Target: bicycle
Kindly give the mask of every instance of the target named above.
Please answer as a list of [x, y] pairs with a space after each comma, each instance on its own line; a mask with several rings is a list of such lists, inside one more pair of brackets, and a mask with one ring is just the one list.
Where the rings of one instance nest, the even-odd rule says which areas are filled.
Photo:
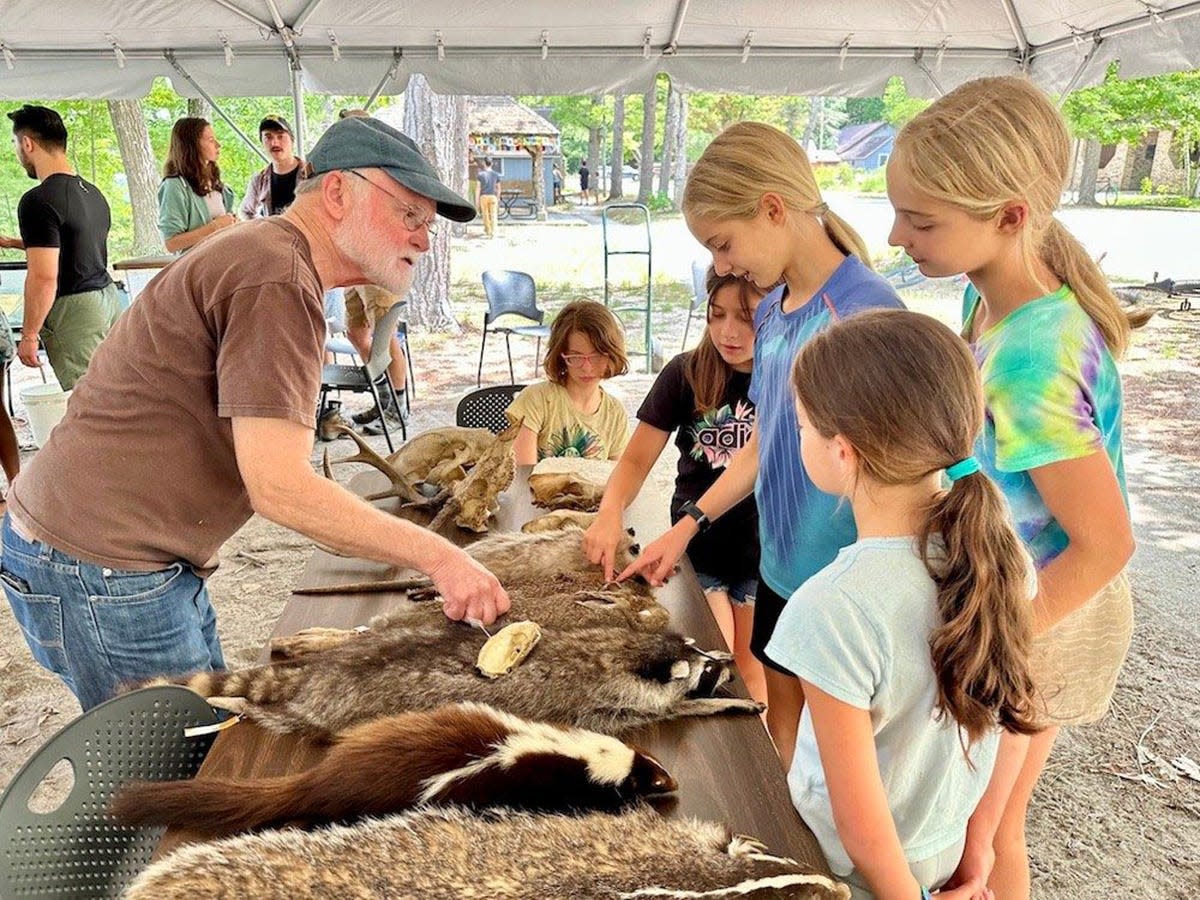
[[1096, 192], [1105, 206], [1113, 207], [1117, 204], [1119, 196], [1119, 191], [1118, 187], [1109, 176], [1102, 176], [1097, 179]]

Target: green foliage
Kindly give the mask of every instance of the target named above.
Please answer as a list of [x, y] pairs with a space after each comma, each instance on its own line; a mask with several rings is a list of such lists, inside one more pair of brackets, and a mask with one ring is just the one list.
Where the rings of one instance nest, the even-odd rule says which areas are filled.
[[818, 166], [813, 169], [816, 182], [822, 190], [833, 189], [845, 189], [853, 186], [855, 182], [855, 173], [853, 167], [848, 163], [840, 163], [834, 166]]
[[1062, 105], [1062, 111], [1074, 135], [1106, 143], [1135, 142], [1148, 133], [1158, 129], [1169, 129], [1176, 133], [1178, 138], [1193, 144], [1200, 136], [1200, 70], [1134, 79], [1121, 79], [1118, 61], [1108, 67], [1102, 84], [1076, 91], [1067, 96]]
[[662, 193], [652, 193], [648, 199], [646, 204], [652, 213], [661, 213], [675, 211], [671, 199]]
[[[37, 101], [60, 112], [69, 133], [68, 155], [77, 172], [101, 188], [112, 209], [113, 224], [109, 239], [110, 260], [129, 255], [132, 244], [132, 214], [121, 156], [106, 103], [102, 101]], [[175, 93], [169, 81], [157, 78], [142, 105], [152, 147], [160, 171], [165, 161], [173, 122], [188, 113], [186, 99]], [[250, 176], [266, 164], [215, 111], [210, 118], [222, 150], [219, 162], [223, 180], [233, 188], [239, 204]], [[264, 98], [216, 98], [219, 106], [251, 140], [257, 140], [257, 123], [268, 113], [281, 114], [295, 127], [291, 97]], [[0, 233], [12, 235], [18, 232], [16, 213], [20, 196], [34, 185], [21, 168], [13, 152], [0, 154]], [[341, 107], [363, 107], [366, 97], [305, 96], [306, 144], [310, 148], [318, 136], [335, 120]], [[23, 102], [0, 102], [0, 114], [20, 107]], [[23, 258], [21, 251], [4, 251], [5, 258]]]
[[886, 193], [886, 169], [882, 167], [874, 170], [856, 170], [856, 190], [866, 193]]
[[850, 125], [871, 123], [884, 120], [886, 107], [883, 97], [854, 97], [847, 99], [845, 111], [847, 117], [846, 124]]
[[883, 99], [884, 108], [883, 119], [898, 130], [930, 104], [930, 100], [909, 96], [903, 79], [898, 76], [893, 76], [888, 82], [885, 88]]
[[1154, 193], [1154, 186], [1150, 176], [1146, 176], [1141, 179], [1139, 187], [1139, 192], [1144, 195], [1148, 195]]

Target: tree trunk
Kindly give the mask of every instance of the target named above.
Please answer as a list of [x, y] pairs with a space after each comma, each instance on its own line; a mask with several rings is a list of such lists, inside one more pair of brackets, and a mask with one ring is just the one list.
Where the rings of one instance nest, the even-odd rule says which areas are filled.
[[660, 163], [659, 194], [665, 198], [671, 196], [670, 188], [675, 162], [675, 145], [679, 104], [679, 95], [671, 84], [668, 89], [664, 122], [662, 158]]
[[[413, 74], [405, 91], [404, 122], [403, 131], [413, 139], [438, 172], [442, 182], [460, 195], [466, 192], [468, 131], [465, 96], [439, 96], [430, 90], [427, 80], [419, 74]], [[430, 331], [457, 333], [461, 330], [450, 301], [451, 228], [446, 220], [439, 219], [437, 233], [429, 237], [430, 248], [418, 262], [409, 294], [409, 324]]]
[[611, 156], [612, 164], [610, 174], [610, 189], [608, 199], [614, 201], [622, 199], [623, 195], [624, 137], [624, 121], [625, 117], [624, 100], [624, 94], [618, 93], [615, 97]]
[[[588, 128], [588, 139], [587, 162], [590, 175], [589, 190], [598, 190], [600, 179], [600, 167], [602, 140], [602, 128], [598, 126], [593, 126]], [[586, 201], [587, 197], [581, 197], [581, 203]]]
[[802, 147], [807, 154], [811, 145], [815, 148], [817, 139], [814, 133], [820, 119], [823, 102], [821, 97], [814, 96], [810, 98], [809, 113], [805, 128], [800, 141]]
[[639, 185], [636, 202], [644, 204], [648, 203], [653, 189], [653, 174], [655, 131], [657, 112], [657, 90], [656, 83], [652, 82], [643, 99], [643, 112], [642, 135], [640, 150]]
[[687, 93], [679, 93], [678, 98], [679, 107], [676, 122], [676, 136], [675, 140], [676, 154], [673, 201], [676, 208], [681, 208], [683, 193], [686, 182], [688, 166], [688, 120], [689, 102]]
[[211, 122], [213, 117], [213, 110], [210, 104], [202, 97], [187, 98], [187, 116], [192, 117], [203, 118]]
[[133, 255], [150, 255], [165, 253], [158, 227], [157, 191], [160, 180], [140, 100], [114, 100], [107, 103], [125, 172], [133, 219]]
[[1083, 156], [1080, 166], [1080, 172], [1077, 205], [1090, 206], [1097, 205], [1096, 195], [1101, 145], [1099, 141], [1090, 139], [1085, 142]]
[[524, 144], [524, 150], [531, 156], [531, 179], [532, 195], [537, 211], [537, 217], [539, 221], [546, 221], [547, 217], [544, 176], [544, 150], [539, 140], [538, 142]]

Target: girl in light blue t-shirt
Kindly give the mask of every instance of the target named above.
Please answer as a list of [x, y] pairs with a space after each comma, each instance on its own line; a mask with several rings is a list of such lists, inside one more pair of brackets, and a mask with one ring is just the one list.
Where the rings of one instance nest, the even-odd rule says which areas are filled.
[[989, 896], [976, 849], [990, 848], [997, 823], [986, 816], [1012, 788], [1029, 734], [1035, 731], [1035, 691], [1029, 663], [1033, 566], [1009, 519], [1003, 497], [971, 453], [985, 416], [978, 372], [969, 349], [951, 330], [926, 315], [896, 310], [865, 311], [813, 337], [800, 351], [792, 371], [803, 465], [817, 488], [850, 502], [858, 539], [797, 590], [784, 609], [767, 650], [799, 677], [806, 698], [788, 781], [794, 804], [817, 837], [834, 873], [849, 882], [854, 896], [917, 900], [934, 887], [953, 900]]

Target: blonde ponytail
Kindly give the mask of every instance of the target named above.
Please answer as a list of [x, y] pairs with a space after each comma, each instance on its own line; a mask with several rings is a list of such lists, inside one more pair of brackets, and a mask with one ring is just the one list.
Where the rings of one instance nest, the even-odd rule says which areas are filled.
[[841, 217], [826, 207], [822, 217], [824, 227], [826, 232], [835, 245], [844, 253], [858, 257], [861, 262], [869, 268], [873, 268], [870, 256], [864, 241], [858, 233]]
[[1057, 219], [1052, 219], [1043, 236], [1039, 255], [1057, 277], [1070, 286], [1080, 305], [1096, 324], [1103, 335], [1105, 342], [1114, 356], [1120, 357], [1126, 349], [1130, 333], [1130, 322], [1098, 266], [1077, 239], [1073, 237]]

